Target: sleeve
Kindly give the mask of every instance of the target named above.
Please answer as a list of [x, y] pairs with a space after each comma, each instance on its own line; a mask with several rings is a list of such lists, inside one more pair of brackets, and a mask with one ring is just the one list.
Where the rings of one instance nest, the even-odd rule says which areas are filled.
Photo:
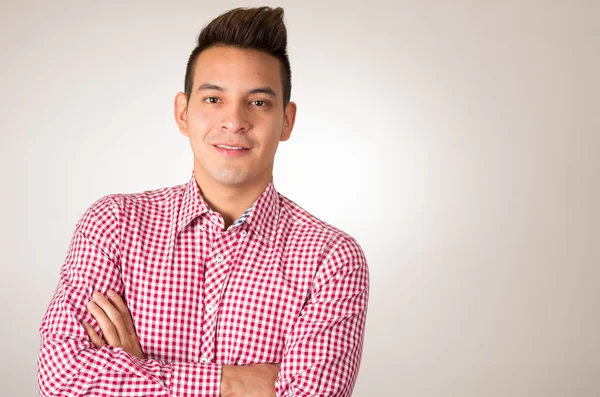
[[106, 292], [109, 287], [122, 295], [123, 289], [120, 268], [118, 211], [119, 205], [107, 196], [92, 205], [77, 224], [60, 275], [58, 284], [39, 329], [41, 341], [37, 362], [38, 372], [38, 384], [40, 395], [45, 397], [56, 396], [66, 397], [91, 396], [203, 396], [218, 397], [220, 393], [221, 366], [214, 364], [190, 363], [170, 363], [149, 359], [141, 359], [131, 355], [121, 348], [106, 345], [98, 349], [90, 342], [80, 321], [85, 320], [100, 333], [100, 328], [85, 306], [94, 291]]
[[291, 333], [286, 341], [280, 372], [275, 384], [277, 397], [305, 397], [309, 396], [326, 397], [350, 397], [354, 387], [361, 359], [369, 291], [369, 277], [366, 259], [361, 248], [355, 240], [350, 237], [339, 244], [325, 260], [315, 279], [311, 296], [302, 311]]

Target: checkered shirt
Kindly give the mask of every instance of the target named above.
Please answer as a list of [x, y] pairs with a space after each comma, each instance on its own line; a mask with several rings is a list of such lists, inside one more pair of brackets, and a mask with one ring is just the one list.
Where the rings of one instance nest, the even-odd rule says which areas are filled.
[[[37, 361], [39, 389], [41, 396], [220, 396], [221, 365], [248, 365], [262, 363], [281, 363], [281, 368], [273, 388], [278, 396], [351, 396], [361, 359], [369, 289], [368, 267], [364, 253], [354, 238], [315, 217], [275, 190], [273, 179], [255, 202], [237, 221], [225, 230], [222, 216], [207, 206], [192, 172], [192, 179], [186, 184], [133, 194], [116, 194], [105, 196], [92, 204], [77, 223], [60, 275], [58, 284], [40, 326], [41, 343]], [[137, 358], [119, 347], [94, 348], [80, 322], [85, 319], [102, 336], [101, 329], [86, 307], [94, 291], [105, 292], [114, 289], [128, 305], [146, 359]]]

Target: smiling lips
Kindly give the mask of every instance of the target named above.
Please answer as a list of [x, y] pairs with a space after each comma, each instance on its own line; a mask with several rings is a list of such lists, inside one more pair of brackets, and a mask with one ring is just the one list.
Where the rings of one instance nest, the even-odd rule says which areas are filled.
[[247, 153], [251, 149], [248, 149], [242, 146], [238, 146], [234, 145], [231, 145], [233, 146], [217, 144], [219, 145], [213, 145], [217, 151], [226, 156], [233, 157], [238, 157], [243, 155]]
[[246, 149], [246, 148], [242, 146], [230, 145], [231, 146], [225, 145], [215, 145], [215, 146], [226, 149], [235, 150], [242, 150]]

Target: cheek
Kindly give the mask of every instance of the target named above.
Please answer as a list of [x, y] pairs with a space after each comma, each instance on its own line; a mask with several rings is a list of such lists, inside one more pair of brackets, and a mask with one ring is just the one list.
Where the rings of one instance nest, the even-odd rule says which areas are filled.
[[262, 155], [265, 160], [271, 161], [275, 155], [278, 148], [279, 141], [280, 131], [275, 131], [267, 138], [263, 139]]
[[268, 133], [265, 137], [265, 146], [267, 146], [269, 151], [271, 152], [276, 150], [279, 143], [282, 132], [282, 121], [278, 118], [274, 118], [264, 122], [264, 131]]
[[207, 137], [215, 128], [218, 123], [215, 115], [210, 115], [202, 114], [199, 112], [188, 114], [188, 131], [192, 147], [196, 153], [203, 152], [205, 149]]
[[214, 125], [216, 119], [215, 115], [205, 114], [196, 110], [195, 112], [188, 112], [187, 119], [188, 126], [192, 135], [204, 134], [211, 129], [212, 125]]

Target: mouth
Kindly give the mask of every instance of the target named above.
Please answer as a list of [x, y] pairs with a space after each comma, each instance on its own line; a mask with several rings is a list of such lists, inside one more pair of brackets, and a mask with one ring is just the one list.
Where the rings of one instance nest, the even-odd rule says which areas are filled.
[[239, 157], [244, 155], [248, 153], [251, 149], [246, 148], [242, 147], [235, 147], [223, 145], [213, 145], [213, 146], [217, 151], [223, 155], [230, 157]]

